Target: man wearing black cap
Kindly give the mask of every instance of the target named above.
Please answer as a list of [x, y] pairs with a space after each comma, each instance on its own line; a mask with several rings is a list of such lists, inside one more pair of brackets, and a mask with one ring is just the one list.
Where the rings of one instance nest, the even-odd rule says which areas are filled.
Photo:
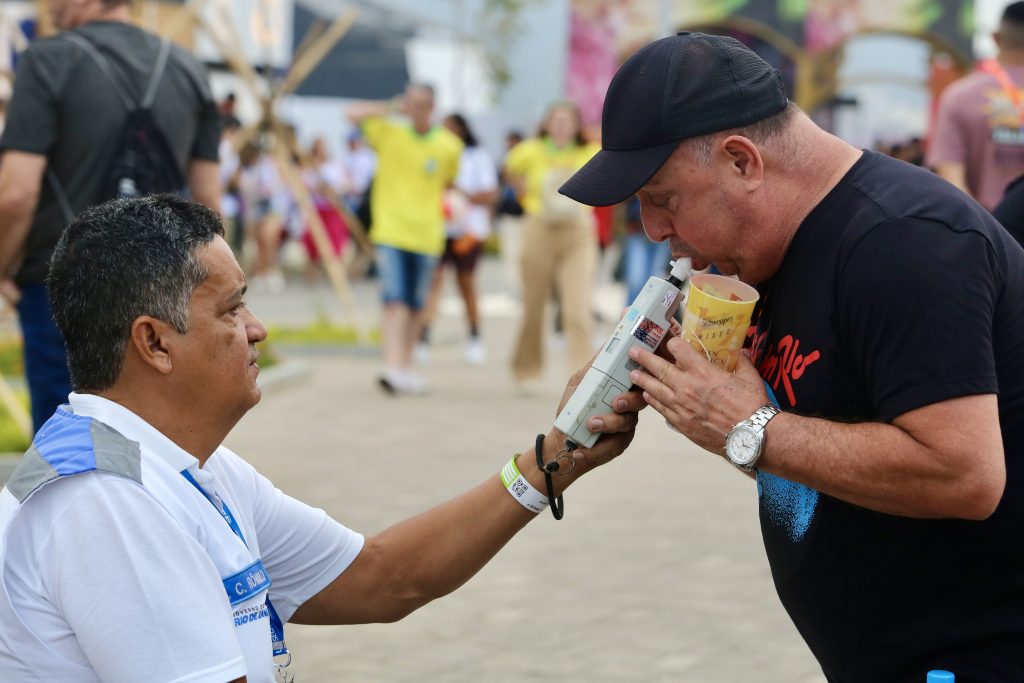
[[638, 194], [646, 233], [655, 241], [670, 240], [674, 256], [692, 256], [696, 268], [715, 267], [759, 288], [760, 302], [749, 336], [750, 354], [731, 375], [715, 367], [679, 338], [666, 346], [673, 362], [640, 351], [634, 378], [653, 407], [690, 440], [756, 476], [764, 541], [779, 596], [831, 681], [923, 681], [928, 669], [951, 669], [959, 681], [1024, 681], [1024, 506], [1024, 358], [1016, 346], [1024, 336], [1024, 251], [982, 208], [943, 180], [919, 168], [850, 146], [819, 128], [788, 100], [777, 72], [732, 38], [683, 33], [648, 44], [624, 64], [609, 87], [603, 118], [603, 151], [562, 187], [562, 193], [589, 205], [613, 204]]

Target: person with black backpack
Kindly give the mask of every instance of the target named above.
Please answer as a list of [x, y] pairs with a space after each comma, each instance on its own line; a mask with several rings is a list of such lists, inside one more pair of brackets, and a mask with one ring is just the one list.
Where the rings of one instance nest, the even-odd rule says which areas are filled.
[[84, 208], [110, 198], [164, 192], [186, 195], [218, 211], [220, 198], [218, 167], [219, 119], [204, 67], [186, 51], [131, 24], [128, 0], [82, 0], [54, 4], [53, 19], [62, 34], [33, 42], [20, 60], [0, 148], [0, 294], [17, 307], [25, 343], [25, 363], [35, 430], [65, 401], [70, 390], [63, 340], [50, 315], [44, 283], [52, 250], [65, 226]]

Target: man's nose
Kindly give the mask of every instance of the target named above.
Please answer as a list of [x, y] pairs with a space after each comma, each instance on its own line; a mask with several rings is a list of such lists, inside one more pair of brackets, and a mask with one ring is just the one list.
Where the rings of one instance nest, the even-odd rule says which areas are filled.
[[645, 233], [649, 239], [655, 242], [660, 242], [666, 240], [674, 235], [674, 229], [671, 220], [660, 211], [654, 210], [643, 210], [641, 213], [641, 222]]
[[253, 343], [263, 342], [268, 337], [268, 333], [267, 329], [260, 319], [255, 315], [250, 312], [250, 318], [246, 324], [246, 329], [249, 341]]

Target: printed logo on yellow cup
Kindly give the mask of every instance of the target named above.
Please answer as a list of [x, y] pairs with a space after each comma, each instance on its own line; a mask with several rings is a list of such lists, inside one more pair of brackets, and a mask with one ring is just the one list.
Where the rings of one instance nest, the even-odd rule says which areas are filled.
[[759, 296], [754, 288], [735, 279], [713, 274], [699, 274], [692, 277], [683, 320], [683, 339], [690, 342], [693, 347], [704, 354], [715, 365], [731, 372], [736, 366], [755, 305]]

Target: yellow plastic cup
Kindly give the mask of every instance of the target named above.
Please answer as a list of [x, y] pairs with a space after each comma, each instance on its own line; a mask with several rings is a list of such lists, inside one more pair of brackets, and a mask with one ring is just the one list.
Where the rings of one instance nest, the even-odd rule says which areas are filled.
[[736, 367], [759, 293], [752, 287], [735, 279], [713, 274], [699, 274], [692, 277], [682, 323], [683, 338], [715, 365], [731, 372]]

